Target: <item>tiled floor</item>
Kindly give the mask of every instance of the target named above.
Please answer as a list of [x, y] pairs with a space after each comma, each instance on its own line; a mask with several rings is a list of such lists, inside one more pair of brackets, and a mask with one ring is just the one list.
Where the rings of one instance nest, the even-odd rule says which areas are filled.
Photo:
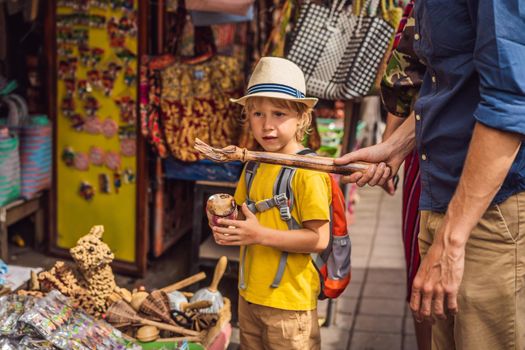
[[[352, 240], [352, 260], [353, 272], [351, 284], [342, 296], [334, 302], [335, 311], [332, 326], [322, 328], [322, 350], [380, 350], [384, 349], [395, 350], [417, 350], [411, 315], [407, 310], [405, 300], [406, 291], [404, 254], [401, 238], [401, 193], [399, 192], [393, 197], [389, 196], [379, 188], [359, 188], [359, 201], [356, 206], [355, 220], [350, 229]], [[320, 304], [320, 311], [325, 306]]]

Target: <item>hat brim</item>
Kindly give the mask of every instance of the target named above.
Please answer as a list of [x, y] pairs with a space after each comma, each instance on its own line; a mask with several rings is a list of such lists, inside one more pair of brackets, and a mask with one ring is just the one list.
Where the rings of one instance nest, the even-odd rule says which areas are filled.
[[244, 106], [247, 99], [253, 97], [263, 97], [276, 98], [305, 104], [310, 108], [314, 107], [319, 100], [316, 98], [295, 98], [291, 96], [282, 93], [274, 92], [260, 92], [247, 95], [237, 99], [230, 98], [230, 101]]

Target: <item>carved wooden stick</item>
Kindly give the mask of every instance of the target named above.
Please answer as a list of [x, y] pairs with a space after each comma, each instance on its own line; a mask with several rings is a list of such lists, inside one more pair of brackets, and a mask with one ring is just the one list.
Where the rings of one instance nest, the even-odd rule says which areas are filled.
[[372, 164], [363, 162], [351, 163], [344, 165], [336, 165], [333, 158], [316, 156], [289, 154], [285, 154], [269, 152], [264, 152], [250, 151], [244, 148], [240, 148], [236, 146], [228, 146], [221, 149], [211, 147], [196, 137], [194, 147], [207, 158], [213, 161], [220, 162], [240, 161], [244, 162], [251, 161], [295, 167], [326, 172], [330, 173], [346, 175], [355, 172], [364, 172]]

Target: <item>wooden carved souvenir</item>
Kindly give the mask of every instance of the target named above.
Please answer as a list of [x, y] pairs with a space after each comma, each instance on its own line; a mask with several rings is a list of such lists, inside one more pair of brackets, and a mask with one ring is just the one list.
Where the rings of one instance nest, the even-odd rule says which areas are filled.
[[194, 147], [208, 159], [218, 162], [240, 161], [244, 162], [251, 161], [288, 166], [339, 174], [349, 174], [355, 172], [364, 172], [372, 164], [361, 162], [344, 165], [336, 165], [333, 158], [315, 156], [291, 154], [285, 154], [269, 152], [264, 152], [250, 151], [246, 149], [231, 145], [223, 148], [213, 148], [197, 138]]
[[110, 264], [113, 260], [114, 256], [108, 245], [101, 240], [103, 232], [103, 226], [94, 226], [87, 235], [80, 238], [75, 247], [70, 249], [70, 253], [75, 263], [75, 266], [64, 265], [64, 262], [57, 262], [51, 270], [40, 273], [38, 276], [43, 291], [48, 291], [52, 289], [57, 289], [63, 294], [67, 295], [77, 302], [79, 306], [92, 316], [99, 317], [108, 310], [108, 298], [115, 291], [116, 287], [113, 273]]

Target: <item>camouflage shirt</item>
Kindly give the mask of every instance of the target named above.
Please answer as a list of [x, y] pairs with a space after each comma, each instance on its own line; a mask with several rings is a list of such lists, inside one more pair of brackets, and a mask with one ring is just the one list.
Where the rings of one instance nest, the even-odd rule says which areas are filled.
[[400, 117], [408, 117], [411, 111], [422, 82], [422, 78], [426, 69], [425, 65], [418, 58], [413, 49], [413, 41], [415, 29], [415, 19], [411, 16], [406, 19], [406, 25], [403, 20], [401, 25], [404, 24], [397, 47], [392, 52], [386, 70], [381, 83], [381, 94], [384, 105], [388, 112]]

